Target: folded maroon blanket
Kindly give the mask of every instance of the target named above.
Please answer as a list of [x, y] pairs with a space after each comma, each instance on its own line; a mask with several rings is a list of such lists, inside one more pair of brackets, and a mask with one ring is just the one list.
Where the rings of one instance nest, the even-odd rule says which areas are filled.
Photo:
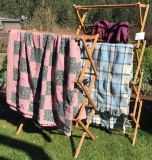
[[101, 21], [96, 21], [93, 25], [92, 31], [92, 35], [99, 34], [99, 39], [101, 39], [107, 42], [108, 43], [121, 43], [119, 42], [127, 43], [128, 41], [128, 27], [129, 23], [127, 21], [123, 21], [118, 23], [111, 23], [105, 20]]

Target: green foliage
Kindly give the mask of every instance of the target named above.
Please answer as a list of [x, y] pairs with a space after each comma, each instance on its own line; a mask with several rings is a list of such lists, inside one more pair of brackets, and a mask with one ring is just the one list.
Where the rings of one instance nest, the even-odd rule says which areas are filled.
[[[93, 5], [114, 4], [122, 4], [122, 0], [61, 0], [52, 1], [44, 0], [1, 0], [0, 3], [0, 11], [1, 15], [6, 15], [10, 17], [11, 18], [20, 18], [21, 14], [27, 16], [28, 20], [26, 23], [29, 26], [24, 28], [26, 29], [32, 26], [33, 21], [33, 17], [39, 8], [43, 8], [44, 10], [49, 8], [52, 12], [53, 15], [50, 16], [56, 17], [56, 25], [60, 27], [75, 27], [76, 29], [78, 21], [73, 8], [73, 4], [80, 5]], [[86, 20], [92, 23], [93, 23], [97, 20], [103, 20], [105, 19], [110, 21], [117, 22], [124, 20], [129, 21], [129, 23], [139, 23], [138, 20], [138, 11], [137, 13], [136, 9], [133, 9], [129, 8], [131, 9], [112, 9], [106, 10], [102, 9], [98, 11], [94, 11], [89, 15], [88, 13], [88, 17]], [[151, 24], [152, 22], [152, 8], [150, 7], [148, 16], [147, 21], [147, 23]], [[136, 3], [138, 2], [135, 0], [123, 0], [123, 4]], [[142, 0], [139, 2], [144, 3], [148, 3], [151, 5], [152, 1], [148, 0]]]
[[61, 0], [60, 5], [58, 9], [57, 16], [57, 23], [60, 27], [65, 26], [69, 26], [72, 18], [71, 19], [71, 15], [70, 17], [71, 13], [72, 5], [70, 3], [66, 3], [66, 1], [62, 1]]
[[0, 44], [0, 53], [6, 53], [7, 48], [7, 44], [3, 42], [1, 43]]
[[0, 70], [0, 81], [2, 84], [6, 83], [7, 77], [7, 71], [5, 70]]
[[144, 95], [152, 95], [152, 85], [151, 85], [148, 83], [143, 83], [141, 87], [141, 90]]
[[[144, 73], [142, 82], [145, 83], [149, 83], [150, 81], [151, 79], [152, 81], [152, 48], [150, 47], [149, 47], [145, 48], [145, 49], [141, 65], [141, 68], [143, 72]], [[133, 70], [134, 74], [137, 68], [137, 63], [136, 59], [134, 59]], [[139, 49], [139, 54], [140, 56], [141, 49]], [[138, 81], [137, 82], [138, 84]]]
[[5, 56], [3, 60], [2, 65], [0, 72], [0, 81], [2, 84], [6, 83], [7, 77], [7, 56]]
[[30, 19], [32, 20], [27, 19], [29, 20], [25, 21], [25, 23], [23, 23], [22, 27], [28, 29], [32, 29], [34, 28], [38, 30], [45, 31], [52, 31], [52, 28], [56, 28], [56, 18], [52, 11], [53, 10], [49, 7], [43, 8], [45, 7], [38, 7], [33, 14], [32, 18]]
[[7, 69], [7, 56], [5, 56], [2, 63], [2, 68], [0, 69], [5, 70]]
[[148, 83], [151, 79], [152, 81], [152, 48], [148, 47], [150, 48], [145, 48], [145, 50], [142, 62], [142, 66], [141, 66], [144, 73], [143, 83]]

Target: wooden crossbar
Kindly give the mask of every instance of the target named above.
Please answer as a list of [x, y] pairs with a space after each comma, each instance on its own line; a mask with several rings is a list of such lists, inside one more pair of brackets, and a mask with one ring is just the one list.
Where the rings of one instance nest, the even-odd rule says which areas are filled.
[[143, 8], [144, 8], [148, 5], [144, 4], [141, 4], [139, 1], [138, 3], [132, 4], [123, 4], [109, 5], [93, 5], [85, 6], [73, 5], [74, 8], [77, 9], [90, 10], [103, 9], [107, 9], [122, 8], [135, 8], [139, 5]]

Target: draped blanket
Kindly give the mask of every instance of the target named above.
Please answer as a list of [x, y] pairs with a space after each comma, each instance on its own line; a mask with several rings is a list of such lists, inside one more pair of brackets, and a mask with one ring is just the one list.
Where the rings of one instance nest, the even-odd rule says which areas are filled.
[[99, 35], [99, 39], [105, 40], [108, 43], [121, 43], [119, 42], [127, 43], [128, 41], [128, 27], [129, 23], [127, 21], [123, 21], [118, 23], [111, 23], [105, 20], [101, 20], [103, 21], [98, 21], [94, 23], [92, 30], [92, 35], [100, 34]]
[[[119, 118], [123, 119], [119, 121], [121, 125], [126, 119], [126, 116], [124, 116], [129, 114], [129, 106], [130, 94], [131, 92], [129, 87], [129, 83], [132, 78], [132, 73], [133, 51], [133, 45], [129, 44], [121, 44], [101, 43], [97, 43], [92, 57], [99, 73], [99, 75], [94, 85], [90, 94], [95, 103], [96, 103], [98, 110], [93, 117], [93, 122], [101, 123], [104, 126], [110, 127], [110, 125], [113, 126]], [[86, 74], [83, 81], [88, 83], [83, 83], [87, 86], [91, 78], [91, 76], [87, 75]], [[88, 71], [86, 72], [92, 72], [92, 71], [91, 67], [88, 67]], [[83, 50], [81, 54], [84, 58], [85, 53]], [[91, 48], [91, 43], [88, 43], [88, 47]], [[82, 61], [82, 67], [83, 65], [84, 61], [83, 63]]]
[[127, 115], [128, 113], [128, 108], [129, 98], [130, 94], [129, 83], [131, 79], [133, 56], [133, 45], [117, 44], [105, 44], [107, 43], [100, 45], [99, 57], [100, 59], [98, 67], [99, 74], [97, 86], [99, 90], [98, 93], [98, 103], [97, 103], [99, 110], [104, 111], [108, 111], [113, 115], [119, 115], [122, 113]]
[[9, 38], [7, 56], [8, 56], [7, 71], [7, 102], [11, 107], [11, 108], [20, 112], [27, 118], [36, 118], [41, 126], [56, 126], [60, 127], [67, 136], [70, 136], [71, 132], [72, 119], [78, 112], [80, 104], [78, 100], [78, 89], [74, 88], [74, 84], [80, 72], [81, 67], [80, 58], [80, 49], [74, 37], [70, 35], [65, 35], [47, 34], [36, 32], [30, 32], [19, 30], [12, 30], [10, 33]]

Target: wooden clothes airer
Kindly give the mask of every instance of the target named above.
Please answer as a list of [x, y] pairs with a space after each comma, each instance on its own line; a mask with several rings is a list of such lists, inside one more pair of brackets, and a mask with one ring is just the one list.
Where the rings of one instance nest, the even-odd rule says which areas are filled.
[[[96, 106], [94, 102], [90, 96], [90, 93], [93, 85], [98, 75], [95, 64], [94, 63], [92, 59], [92, 55], [96, 44], [98, 40], [98, 35], [90, 36], [92, 35], [87, 35], [87, 33], [85, 29], [86, 26], [91, 26], [93, 25], [84, 24], [85, 19], [89, 10], [102, 9], [109, 8], [107, 9], [120, 8], [137, 8], [139, 13], [140, 31], [138, 31], [143, 33], [146, 20], [149, 7], [149, 5], [137, 3], [136, 4], [110, 5], [106, 5], [86, 6], [80, 6], [74, 5], [75, 10], [80, 23], [76, 33], [76, 40], [82, 41], [85, 50], [87, 55], [87, 58], [85, 58], [85, 64], [76, 83], [81, 86], [82, 89], [85, 94], [84, 96], [84, 100], [83, 100], [78, 116], [73, 120], [77, 123], [72, 127], [77, 128], [83, 129], [83, 133], [76, 151], [74, 158], [77, 158], [78, 155], [82, 146], [84, 139], [87, 133], [91, 138], [91, 139], [95, 140], [95, 139], [94, 135], [90, 132], [89, 127], [89, 125], [92, 119], [92, 117], [96, 109]], [[131, 86], [136, 95], [135, 101], [134, 108], [133, 112], [130, 115], [132, 119], [135, 124], [135, 128], [134, 133], [130, 133], [126, 132], [124, 133], [131, 136], [133, 136], [133, 140], [132, 143], [134, 146], [135, 142], [138, 128], [140, 127], [139, 124], [140, 115], [142, 106], [142, 101], [139, 96], [142, 82], [143, 74], [141, 67], [142, 58], [144, 53], [144, 51], [146, 44], [146, 40], [138, 40], [135, 44], [134, 50], [136, 59], [137, 61], [137, 66], [135, 75], [133, 79], [133, 81], [131, 81]], [[81, 120], [81, 116], [89, 100], [92, 106], [91, 108], [91, 112], [86, 123], [85, 123]], [[89, 74], [92, 75], [92, 79], [90, 84], [87, 88], [84, 86], [82, 81], [85, 74]], [[17, 134], [19, 134], [24, 124], [25, 120], [25, 117], [22, 122], [20, 124], [16, 133]], [[88, 40], [92, 40], [92, 48], [88, 50], [87, 41]], [[87, 68], [90, 64], [92, 68], [94, 73], [90, 73], [86, 72]], [[142, 8], [145, 8], [145, 12], [142, 19]], [[140, 55], [139, 52], [139, 48], [141, 43], [142, 45], [142, 49]], [[81, 17], [79, 10], [83, 10], [85, 11]], [[84, 35], [80, 34], [81, 29], [84, 33]], [[137, 83], [137, 79], [140, 78], [138, 85]]]
[[[134, 112], [130, 113], [130, 116], [135, 125], [135, 128], [133, 133], [127, 132], [122, 132], [125, 134], [133, 137], [132, 141], [132, 145], [134, 145], [136, 140], [137, 132], [138, 128], [140, 127], [139, 123], [142, 105], [142, 101], [139, 96], [140, 94], [141, 86], [143, 77], [143, 73], [141, 69], [142, 58], [143, 58], [145, 48], [146, 44], [146, 40], [138, 40], [134, 42], [134, 53], [137, 64], [137, 67], [132, 81], [130, 82], [131, 86], [132, 89], [136, 96], [135, 99], [133, 111]], [[74, 8], [76, 12], [76, 14], [80, 23], [76, 32], [77, 35], [79, 35], [81, 31], [85, 34], [88, 34], [86, 30], [86, 27], [90, 27], [94, 25], [85, 23], [85, 20], [87, 15], [90, 10], [108, 9], [121, 8], [137, 8], [139, 15], [139, 25], [138, 25], [140, 28], [139, 32], [144, 32], [144, 29], [147, 16], [149, 8], [149, 4], [141, 4], [139, 1], [138, 3], [132, 4], [126, 4], [106, 5], [101, 5], [83, 6], [73, 5]], [[86, 131], [84, 124], [79, 120], [79, 116], [78, 116], [76, 120], [77, 122], [77, 127], [79, 123], [84, 129], [84, 131], [75, 155], [74, 157], [77, 158], [77, 157], [79, 153], [84, 139], [86, 134], [87, 129]], [[84, 88], [81, 82], [81, 80], [83, 76], [85, 73], [86, 65], [83, 69], [81, 75], [78, 80], [78, 82], [82, 87], [86, 94], [86, 98], [84, 99], [88, 99], [91, 103], [91, 100], [89, 96], [89, 92], [91, 88], [91, 84], [88, 90], [88, 91]], [[82, 109], [84, 108], [86, 104], [86, 100], [84, 100], [82, 104]], [[93, 109], [92, 107], [91, 117], [94, 112], [95, 106]], [[142, 47], [141, 49], [141, 53], [139, 53], [140, 46]], [[87, 52], [88, 53], [87, 49], [88, 48], [84, 45]], [[89, 124], [87, 123], [86, 127], [88, 128]], [[90, 134], [90, 136], [94, 141], [94, 136], [93, 138]], [[80, 113], [79, 115], [81, 115], [81, 111], [80, 109]], [[145, 9], [143, 14], [143, 9]], [[138, 84], [137, 81], [137, 80], [139, 80]], [[134, 25], [130, 25], [128, 26], [132, 26]], [[81, 10], [82, 12], [79, 11]]]

